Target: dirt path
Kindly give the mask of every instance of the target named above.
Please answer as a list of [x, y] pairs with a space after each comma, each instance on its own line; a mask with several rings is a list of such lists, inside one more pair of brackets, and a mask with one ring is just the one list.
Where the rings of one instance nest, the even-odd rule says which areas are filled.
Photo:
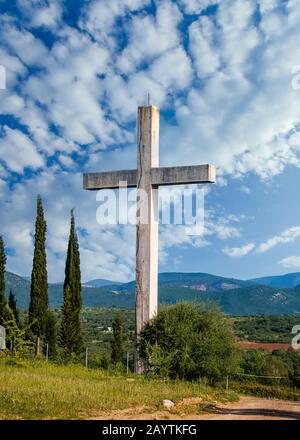
[[279, 400], [264, 399], [252, 397], [241, 397], [239, 402], [223, 405], [219, 405], [211, 409], [212, 412], [200, 415], [198, 414], [188, 414], [188, 415], [171, 413], [167, 411], [158, 411], [153, 413], [149, 413], [143, 408], [128, 409], [120, 411], [114, 411], [110, 413], [104, 413], [92, 418], [94, 419], [103, 420], [169, 420], [167, 419], [176, 420], [281, 420], [300, 420], [300, 402], [295, 402]]
[[239, 402], [226, 405], [218, 406], [215, 410], [214, 414], [210, 414], [196, 417], [197, 419], [218, 420], [281, 420], [300, 420], [300, 402], [295, 402], [279, 400], [262, 399], [250, 397], [241, 397]]

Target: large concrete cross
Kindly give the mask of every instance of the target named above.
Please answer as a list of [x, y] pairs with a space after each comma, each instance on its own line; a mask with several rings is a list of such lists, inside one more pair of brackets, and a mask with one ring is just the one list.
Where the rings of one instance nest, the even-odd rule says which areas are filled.
[[[138, 342], [141, 331], [145, 323], [156, 315], [157, 309], [158, 295], [158, 186], [166, 185], [215, 183], [215, 167], [211, 165], [185, 166], [159, 168], [159, 108], [155, 106], [138, 107], [138, 136], [137, 141], [138, 151], [137, 170], [131, 170], [97, 173], [84, 173], [83, 184], [85, 190], [94, 190], [120, 188], [120, 182], [127, 182], [127, 187], [135, 187], [146, 195], [147, 211], [147, 221], [137, 222], [136, 249], [136, 342]], [[144, 370], [136, 352], [135, 367], [136, 373], [140, 373]]]

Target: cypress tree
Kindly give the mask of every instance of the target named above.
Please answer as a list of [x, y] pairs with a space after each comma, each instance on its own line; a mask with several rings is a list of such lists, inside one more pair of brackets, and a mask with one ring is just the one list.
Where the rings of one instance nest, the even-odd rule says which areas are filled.
[[5, 319], [6, 305], [7, 305], [6, 301], [5, 288], [5, 271], [6, 261], [5, 248], [3, 238], [4, 237], [0, 236], [0, 325], [2, 325]]
[[29, 323], [31, 326], [32, 331], [35, 336], [43, 338], [45, 334], [47, 322], [48, 300], [47, 262], [45, 246], [47, 225], [45, 220], [41, 196], [39, 195], [37, 199], [37, 213], [35, 227], [35, 241], [32, 273], [31, 280], [31, 293], [29, 311]]
[[123, 321], [119, 312], [115, 316], [112, 326], [113, 328], [113, 339], [111, 345], [112, 350], [111, 355], [111, 357], [113, 364], [121, 363], [123, 362], [124, 352], [123, 328]]
[[47, 324], [45, 336], [45, 342], [48, 343], [49, 354], [49, 358], [51, 358], [52, 359], [56, 357], [57, 351], [57, 327], [55, 313], [54, 315], [53, 311], [49, 310], [48, 312], [47, 319]]
[[13, 314], [17, 325], [19, 326], [20, 323], [19, 318], [19, 312], [17, 308], [16, 300], [12, 290], [11, 288], [10, 291], [8, 302], [8, 305], [11, 310]]
[[76, 232], [74, 214], [72, 209], [71, 214], [71, 223], [65, 271], [64, 292], [64, 301], [62, 309], [62, 316], [60, 332], [60, 344], [66, 357], [70, 356], [72, 354], [79, 355], [83, 347], [80, 322], [80, 313], [82, 305], [81, 290], [80, 254], [78, 240]]

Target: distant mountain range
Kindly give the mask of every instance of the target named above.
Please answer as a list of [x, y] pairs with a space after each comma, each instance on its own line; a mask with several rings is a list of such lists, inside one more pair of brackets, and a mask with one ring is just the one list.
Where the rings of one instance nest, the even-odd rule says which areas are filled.
[[96, 279], [94, 280], [93, 280], [86, 282], [81, 285], [84, 287], [101, 287], [111, 285], [119, 285], [122, 283], [109, 280], [103, 279]]
[[273, 276], [265, 277], [249, 280], [251, 283], [268, 285], [277, 288], [291, 288], [295, 287], [300, 284], [300, 272], [296, 272], [278, 276]]
[[[300, 273], [294, 273], [281, 276], [265, 277], [246, 281], [233, 278], [229, 278], [203, 273], [179, 273], [173, 272], [159, 274], [159, 303], [171, 304], [181, 300], [212, 301], [217, 302], [227, 315], [271, 315], [300, 313]], [[111, 306], [128, 307], [134, 307], [135, 295], [134, 296], [135, 285], [134, 281], [127, 283], [120, 283], [103, 279], [96, 279], [84, 283], [82, 288], [83, 304], [87, 307], [107, 307]], [[18, 302], [20, 308], [28, 307], [30, 292], [30, 280], [7, 271], [6, 275], [7, 293], [12, 287]], [[49, 284], [49, 299], [52, 307], [61, 307], [63, 299], [63, 283]]]

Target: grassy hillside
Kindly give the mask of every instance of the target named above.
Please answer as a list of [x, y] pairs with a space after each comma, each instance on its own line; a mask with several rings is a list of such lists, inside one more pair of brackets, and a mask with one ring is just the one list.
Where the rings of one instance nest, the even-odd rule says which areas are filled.
[[[82, 419], [98, 417], [104, 414], [108, 415], [112, 410], [119, 411], [130, 408], [136, 415], [141, 407], [144, 412], [150, 413], [162, 409], [162, 399], [169, 399], [175, 402], [174, 412], [190, 412], [190, 407], [182, 400], [188, 398], [197, 398], [202, 405], [235, 399], [234, 393], [227, 394], [221, 390], [213, 389], [199, 383], [191, 383], [156, 379], [134, 378], [109, 374], [101, 370], [88, 370], [80, 366], [71, 365], [67, 366], [59, 366], [42, 362], [33, 363], [22, 361], [15, 362], [10, 360], [0, 359], [0, 419], [47, 419], [51, 418], [60, 419]], [[168, 411], [164, 412], [168, 419]], [[196, 406], [193, 411], [198, 411]]]

